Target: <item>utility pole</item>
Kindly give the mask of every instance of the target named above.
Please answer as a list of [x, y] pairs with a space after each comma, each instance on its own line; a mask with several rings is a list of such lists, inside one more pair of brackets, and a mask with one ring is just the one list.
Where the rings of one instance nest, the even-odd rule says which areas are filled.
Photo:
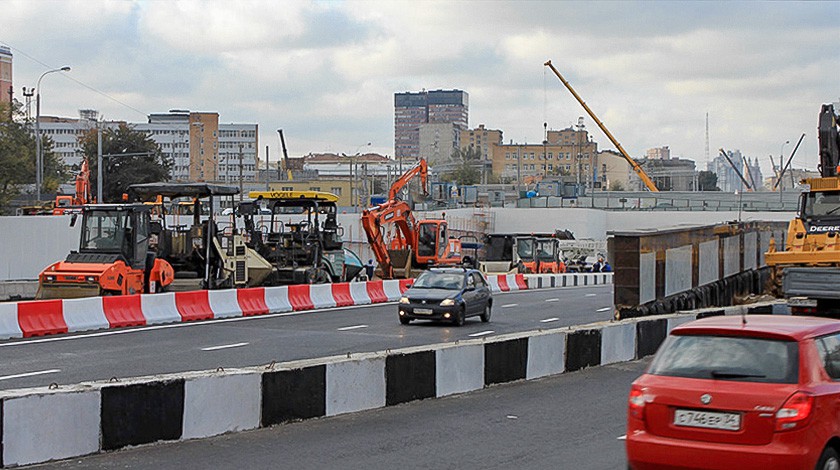
[[102, 135], [101, 126], [102, 122], [98, 120], [97, 125], [97, 197], [96, 202], [101, 204], [103, 201], [102, 197], [104, 172], [103, 169]]
[[266, 155], [265, 174], [265, 190], [268, 191], [269, 189], [269, 147], [270, 146], [266, 145], [266, 150], [265, 157]]
[[239, 202], [241, 203], [243, 200], [243, 145], [241, 142], [239, 145]]

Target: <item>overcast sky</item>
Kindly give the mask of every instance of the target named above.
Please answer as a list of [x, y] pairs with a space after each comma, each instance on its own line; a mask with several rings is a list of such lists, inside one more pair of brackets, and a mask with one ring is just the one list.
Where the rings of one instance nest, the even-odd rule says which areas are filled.
[[[816, 124], [821, 103], [840, 100], [840, 2], [645, 2], [407, 1], [93, 1], [0, 0], [0, 43], [11, 47], [14, 55], [14, 92], [22, 102], [21, 86], [33, 87], [43, 71], [67, 65], [73, 69], [63, 77], [53, 73], [42, 81], [42, 114], [76, 117], [81, 108], [98, 109], [106, 119], [146, 122], [146, 114], [178, 109], [219, 112], [221, 123], [258, 123], [260, 128], [260, 157], [268, 144], [272, 161], [280, 154], [277, 128], [283, 128], [291, 157], [316, 152], [352, 153], [367, 150], [393, 156], [394, 92], [460, 88], [470, 93], [469, 125], [503, 130], [505, 142], [541, 143], [545, 121], [550, 129], [564, 129], [586, 113], [543, 63], [549, 58], [625, 148], [635, 158], [651, 147], [670, 146], [672, 157], [693, 158], [705, 170], [705, 115], [709, 113], [709, 145], [712, 158], [722, 146], [760, 159], [766, 177], [770, 155], [789, 154], [802, 132], [806, 134], [793, 165], [813, 169], [817, 161]], [[585, 122], [602, 150], [614, 147], [587, 115]]]

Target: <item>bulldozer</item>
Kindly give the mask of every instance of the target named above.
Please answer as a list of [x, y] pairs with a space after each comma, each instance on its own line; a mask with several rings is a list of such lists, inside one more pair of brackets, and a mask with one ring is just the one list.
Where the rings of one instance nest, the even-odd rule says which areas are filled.
[[[79, 251], [72, 251], [65, 260], [51, 264], [39, 274], [39, 284], [36, 299], [76, 298], [107, 295], [120, 295], [162, 292], [174, 281], [174, 271], [170, 264], [157, 256], [156, 252], [150, 248], [150, 239], [157, 234], [150, 221], [151, 207], [143, 204], [94, 204], [82, 206], [82, 227]], [[78, 214], [72, 214], [71, 225], [75, 225]]]
[[840, 119], [832, 104], [823, 104], [819, 115], [818, 136], [820, 155], [819, 169], [821, 177], [801, 180], [805, 188], [800, 197], [797, 217], [790, 221], [784, 246], [772, 239], [765, 257], [767, 265], [772, 268], [771, 288], [776, 294], [787, 298], [793, 313], [831, 316], [840, 318], [840, 290], [836, 289], [840, 282]]

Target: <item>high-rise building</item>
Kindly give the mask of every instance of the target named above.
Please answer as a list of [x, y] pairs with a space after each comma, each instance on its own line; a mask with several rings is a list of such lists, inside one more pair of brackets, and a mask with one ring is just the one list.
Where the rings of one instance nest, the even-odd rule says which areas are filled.
[[10, 104], [12, 99], [13, 90], [12, 77], [12, 60], [13, 56], [10, 48], [0, 45], [0, 103]]
[[646, 158], [649, 160], [666, 160], [670, 159], [670, 151], [669, 146], [665, 146], [648, 149], [646, 152]]
[[452, 123], [459, 129], [468, 129], [468, 93], [460, 90], [436, 90], [417, 92], [395, 93], [395, 157], [399, 159], [404, 158], [416, 159], [422, 156], [420, 150], [420, 125], [428, 123]]

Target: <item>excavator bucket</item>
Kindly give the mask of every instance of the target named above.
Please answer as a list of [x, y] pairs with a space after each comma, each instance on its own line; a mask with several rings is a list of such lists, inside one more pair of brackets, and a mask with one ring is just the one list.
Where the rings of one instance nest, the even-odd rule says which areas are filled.
[[388, 250], [389, 255], [393, 269], [395, 278], [411, 278], [411, 269], [412, 251], [409, 247], [404, 249], [400, 249]]

